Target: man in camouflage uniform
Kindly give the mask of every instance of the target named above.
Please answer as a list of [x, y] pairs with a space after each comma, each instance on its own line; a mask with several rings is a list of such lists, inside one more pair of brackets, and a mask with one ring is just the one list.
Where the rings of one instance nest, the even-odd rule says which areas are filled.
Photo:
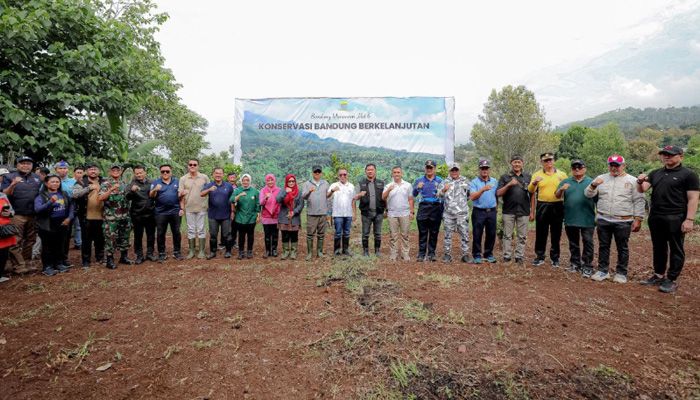
[[460, 246], [462, 255], [461, 262], [469, 262], [469, 234], [468, 230], [469, 214], [468, 204], [469, 196], [469, 186], [470, 182], [464, 177], [460, 175], [459, 165], [455, 163], [450, 164], [449, 176], [438, 186], [438, 197], [444, 198], [444, 209], [443, 218], [445, 230], [444, 239], [444, 251], [443, 262], [451, 262], [452, 233], [456, 230], [460, 237]]
[[106, 261], [106, 267], [110, 269], [115, 269], [114, 256], [114, 252], [115, 248], [122, 252], [118, 263], [129, 264], [133, 264], [132, 260], [128, 258], [129, 240], [131, 228], [131, 222], [129, 214], [129, 202], [126, 195], [129, 191], [127, 184], [120, 181], [122, 170], [119, 164], [112, 165], [109, 173], [110, 177], [101, 184], [99, 194], [99, 200], [104, 203], [103, 213]]

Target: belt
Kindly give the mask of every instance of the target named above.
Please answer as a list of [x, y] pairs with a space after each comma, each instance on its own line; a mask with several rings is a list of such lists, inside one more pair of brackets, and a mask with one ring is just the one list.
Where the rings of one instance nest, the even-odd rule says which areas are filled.
[[635, 218], [634, 216], [616, 216], [603, 213], [599, 212], [600, 215], [617, 219], [622, 220], [631, 220]]
[[478, 210], [486, 212], [489, 212], [497, 210], [497, 208], [495, 207], [491, 208], [487, 208], [473, 207], [474, 210]]

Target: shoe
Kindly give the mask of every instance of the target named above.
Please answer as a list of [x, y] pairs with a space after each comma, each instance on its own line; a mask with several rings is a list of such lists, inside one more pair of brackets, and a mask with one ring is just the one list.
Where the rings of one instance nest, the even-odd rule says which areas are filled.
[[474, 257], [472, 263], [475, 264], [482, 264], [482, 258], [480, 257]]
[[90, 263], [87, 261], [83, 261], [82, 264], [82, 268], [84, 269], [88, 269], [90, 267]]
[[154, 254], [152, 253], [148, 253], [147, 258], [150, 261], [154, 262], [158, 261], [158, 257]]
[[181, 261], [185, 259], [179, 252], [178, 253], [174, 253], [174, 255], [173, 255], [175, 260]]
[[137, 255], [135, 261], [134, 259], [134, 264], [137, 265], [141, 265], [144, 261], [143, 257], [141, 255]]
[[221, 246], [220, 244], [217, 248], [217, 250], [221, 251], [225, 250], [225, 246], [222, 244]]
[[433, 254], [427, 257], [427, 261], [428, 260], [431, 262], [435, 262], [437, 261], [437, 257]]
[[518, 264], [523, 264], [523, 259], [518, 257], [517, 256], [514, 260], [515, 263]]
[[544, 259], [536, 259], [532, 262], [532, 266], [542, 266], [544, 263]]
[[627, 283], [627, 277], [624, 275], [616, 273], [613, 278], [613, 282], [622, 284]]
[[158, 262], [160, 263], [164, 263], [167, 258], [168, 257], [164, 254], [160, 254], [158, 258]]
[[581, 270], [581, 267], [578, 265], [572, 262], [566, 270], [568, 272], [577, 272]]
[[0, 283], [2, 283], [10, 280], [10, 278], [5, 276], [0, 276]]
[[465, 255], [461, 257], [461, 262], [465, 263], [469, 263], [470, 261], [470, 257], [467, 255]]
[[134, 263], [134, 261], [128, 258], [128, 252], [126, 251], [121, 251], [120, 257], [118, 263], [119, 261], [119, 264], [133, 265]]
[[246, 256], [247, 259], [252, 259], [253, 257], [253, 252], [251, 251], [247, 251]]
[[270, 252], [269, 250], [265, 250], [262, 257], [264, 258], [262, 259], [266, 259], [270, 256]]
[[609, 279], [610, 276], [609, 273], [601, 271], [599, 271], [592, 275], [591, 278], [592, 280], [597, 281], [603, 281], [607, 279]]
[[442, 262], [449, 263], [453, 262], [452, 261], [452, 259], [451, 255], [447, 254], [445, 254], [442, 259]]
[[666, 293], [673, 293], [677, 290], [678, 284], [674, 281], [668, 280], [670, 279], [666, 279], [660, 284], [659, 289], [659, 291]]
[[276, 247], [274, 247], [271, 252], [271, 256], [274, 257], [278, 257], [278, 252]]
[[506, 262], [507, 263], [511, 261], [511, 257], [509, 256], [504, 256], [503, 258], [503, 262]]
[[239, 251], [239, 253], [237, 259], [240, 260], [244, 259], [246, 258], [245, 251]]
[[113, 256], [107, 256], [106, 258], [106, 262], [105, 264], [106, 268], [111, 269], [113, 269], [112, 270], [117, 268], [116, 263], [115, 265]]
[[593, 274], [593, 269], [589, 267], [585, 267], [587, 268], [583, 268], [582, 272], [582, 276], [585, 278], [591, 278], [591, 277]]
[[560, 265], [559, 261], [552, 261], [551, 266], [551, 267], [555, 269], [560, 267]]
[[68, 261], [66, 260], [64, 260], [61, 264], [68, 268], [72, 268], [74, 265]]
[[47, 276], [53, 276], [59, 273], [58, 272], [58, 271], [52, 267], [50, 266], [46, 266], [42, 269], [42, 273]]
[[495, 257], [494, 256], [490, 256], [486, 258], [487, 262], [492, 263], [496, 263], [497, 261]]
[[60, 273], [64, 273], [69, 271], [70, 269], [71, 268], [63, 264], [58, 264], [55, 269]]
[[81, 244], [75, 244], [73, 247], [73, 249], [78, 250], [82, 249], [81, 248]]
[[658, 275], [654, 273], [648, 279], [640, 281], [640, 284], [648, 286], [657, 286], [662, 284], [665, 280], [664, 276], [658, 276]]
[[228, 250], [224, 253], [224, 258], [230, 258], [231, 256], [231, 252], [232, 251]]
[[186, 258], [189, 259], [191, 259], [195, 257], [195, 251], [196, 243], [196, 239], [188, 239], [188, 254]]
[[210, 252], [210, 254], [205, 258], [208, 260], [212, 259], [216, 257], [216, 252]]

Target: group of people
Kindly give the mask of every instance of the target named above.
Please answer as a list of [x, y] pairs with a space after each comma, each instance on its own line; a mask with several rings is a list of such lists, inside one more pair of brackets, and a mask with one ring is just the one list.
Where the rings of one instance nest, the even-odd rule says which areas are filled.
[[[587, 176], [584, 160], [572, 160], [570, 176], [554, 167], [554, 153], [543, 153], [540, 157], [542, 168], [530, 175], [524, 169], [523, 157], [512, 156], [509, 171], [497, 180], [491, 176], [490, 160], [480, 159], [478, 176], [470, 180], [461, 175], [459, 164], [449, 164], [449, 176], [443, 179], [436, 175], [436, 161], [425, 161], [425, 174], [411, 183], [404, 180], [401, 166], [393, 167], [389, 183], [377, 178], [376, 165], [369, 163], [356, 186], [349, 181], [347, 169], [338, 169], [336, 182], [325, 181], [321, 165], [312, 166], [310, 178], [301, 183], [294, 174], [287, 174], [280, 188], [274, 175], [266, 175], [261, 189], [253, 187], [251, 175], [226, 174], [222, 168], [215, 168], [210, 178], [199, 171], [199, 160], [189, 159], [185, 176], [174, 178], [172, 165], [160, 165], [158, 178], [150, 179], [144, 166], [133, 166], [133, 178], [128, 184], [122, 180], [122, 165], [112, 165], [105, 179], [96, 163], [73, 168], [73, 177], [68, 174], [70, 166], [63, 160], [54, 165], [55, 172], [45, 171], [41, 177], [33, 172], [34, 161], [27, 156], [16, 159], [16, 171], [0, 170], [3, 176], [0, 199], [0, 282], [9, 279], [1, 275], [9, 256], [16, 273], [28, 272], [37, 232], [41, 242], [42, 273], [51, 276], [68, 270], [71, 231], [81, 251], [82, 267], [90, 267], [94, 248], [94, 260], [113, 270], [118, 263], [129, 264], [166, 260], [166, 233], [170, 227], [174, 259], [231, 257], [233, 249], [238, 248], [238, 259], [252, 258], [256, 224], [263, 223], [265, 258], [297, 259], [302, 210], [306, 209], [306, 260], [324, 256], [326, 226], [334, 226], [333, 255], [350, 256], [350, 233], [360, 208], [362, 255], [370, 256], [370, 238], [377, 258], [381, 255], [383, 222], [387, 218], [390, 232], [389, 259], [409, 261], [409, 228], [414, 217], [418, 227], [418, 261], [435, 261], [440, 226], [444, 224], [443, 262], [452, 262], [453, 233], [458, 235], [462, 262], [478, 264], [498, 262], [494, 253], [499, 199], [502, 204], [502, 262], [523, 263], [529, 222], [535, 221], [535, 266], [544, 265], [548, 240], [551, 267], [559, 268], [562, 226], [568, 238], [570, 255], [568, 270], [599, 281], [611, 278], [617, 283], [626, 283], [630, 234], [639, 230], [648, 208], [644, 193], [651, 189], [648, 223], [652, 240], [654, 273], [641, 283], [658, 286], [661, 291], [674, 292], [684, 263], [683, 235], [693, 229], [700, 188], [697, 174], [682, 166], [683, 150], [674, 146], [666, 146], [659, 151], [664, 167], [636, 177], [626, 174], [624, 157], [613, 153], [607, 160], [609, 172], [594, 178]], [[187, 225], [188, 255], [181, 254], [180, 224], [183, 216]], [[609, 268], [610, 251], [613, 239], [618, 250], [614, 277]], [[593, 269], [595, 231], [598, 238], [597, 272]], [[129, 258], [131, 230], [135, 260]], [[142, 250], [144, 232], [146, 237], [146, 251]], [[279, 236], [283, 244], [278, 252]]]

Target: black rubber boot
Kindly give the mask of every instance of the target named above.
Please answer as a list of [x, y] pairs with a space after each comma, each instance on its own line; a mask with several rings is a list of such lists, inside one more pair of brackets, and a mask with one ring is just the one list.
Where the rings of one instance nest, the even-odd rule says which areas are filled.
[[278, 245], [278, 235], [272, 237], [271, 248], [271, 256], [274, 257], [278, 257], [278, 253], [277, 249]]
[[217, 240], [215, 239], [210, 239], [209, 241], [210, 251], [209, 256], [208, 254], [207, 259], [212, 259], [216, 257], [217, 247]]
[[334, 256], [338, 256], [342, 254], [342, 248], [341, 243], [342, 239], [340, 238], [334, 238], [333, 251]]
[[381, 254], [380, 255], [381, 240], [375, 240], [374, 247], [375, 256], [378, 258], [379, 258]]
[[350, 247], [349, 242], [350, 238], [348, 236], [344, 236], [342, 239], [342, 248], [343, 246], [342, 254], [348, 256], [352, 256], [349, 249]]

